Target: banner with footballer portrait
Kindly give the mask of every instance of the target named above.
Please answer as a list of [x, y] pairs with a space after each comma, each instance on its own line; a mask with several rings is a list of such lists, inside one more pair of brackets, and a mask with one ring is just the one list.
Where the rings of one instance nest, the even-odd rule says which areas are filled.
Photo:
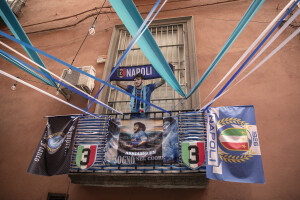
[[254, 106], [230, 106], [224, 107], [209, 108], [207, 112], [207, 169], [206, 167], [207, 178], [226, 181], [250, 183], [265, 183], [264, 175], [257, 129], [254, 110]]
[[[144, 164], [161, 164], [164, 162], [177, 162], [178, 158], [178, 132], [174, 128], [175, 120], [169, 120], [164, 127], [163, 120], [142, 119], [126, 120], [113, 119], [110, 120], [109, 131], [107, 138], [105, 162], [113, 164], [127, 165]], [[169, 124], [173, 124], [173, 129]]]

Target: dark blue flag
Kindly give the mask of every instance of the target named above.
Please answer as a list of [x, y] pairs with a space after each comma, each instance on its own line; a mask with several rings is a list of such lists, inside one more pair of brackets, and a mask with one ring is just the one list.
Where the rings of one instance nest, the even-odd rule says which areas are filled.
[[231, 106], [227, 107], [223, 107], [209, 108], [206, 114], [207, 118], [207, 178], [227, 181], [249, 183], [265, 183], [263, 168], [257, 130], [256, 126], [255, 115], [253, 106]]
[[[137, 66], [123, 67], [119, 67], [112, 75], [110, 79], [112, 82], [113, 80], [120, 81], [133, 81], [135, 75], [140, 73], [144, 75], [144, 80], [151, 79], [161, 78], [160, 74], [156, 71], [152, 65], [143, 65], [141, 66]], [[169, 64], [170, 67], [173, 72], [174, 70], [174, 66], [171, 64]]]

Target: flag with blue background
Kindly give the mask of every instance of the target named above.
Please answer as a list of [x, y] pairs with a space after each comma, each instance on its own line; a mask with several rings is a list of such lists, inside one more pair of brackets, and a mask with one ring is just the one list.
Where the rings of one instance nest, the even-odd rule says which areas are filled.
[[260, 147], [255, 119], [254, 106], [229, 106], [227, 107], [221, 107], [209, 108], [206, 113], [207, 121], [207, 168], [206, 170], [207, 178], [217, 180], [248, 183], [265, 183]]

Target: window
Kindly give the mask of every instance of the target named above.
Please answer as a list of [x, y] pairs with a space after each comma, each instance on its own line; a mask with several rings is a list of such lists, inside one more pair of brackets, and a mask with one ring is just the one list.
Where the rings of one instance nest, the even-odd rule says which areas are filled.
[[68, 200], [69, 199], [69, 195], [57, 193], [48, 193], [47, 200]]
[[[192, 17], [183, 17], [181, 18], [166, 19], [154, 21], [149, 28], [149, 29], [169, 64], [170, 62], [174, 67], [174, 74], [186, 94], [196, 82], [198, 78], [197, 71], [196, 57]], [[108, 53], [107, 61], [104, 69], [103, 80], [106, 80], [112, 69], [120, 58], [132, 39], [131, 35], [123, 25], [117, 25], [114, 29]], [[151, 103], [170, 111], [181, 100], [181, 96], [170, 87], [167, 83], [153, 91], [151, 98]], [[106, 86], [99, 98], [110, 106], [125, 113], [130, 113], [130, 97], [112, 88]], [[150, 64], [148, 60], [140, 49], [138, 45], [135, 45], [121, 64], [122, 67], [126, 67], [144, 65]], [[176, 110], [186, 110], [194, 108], [199, 105], [199, 91], [190, 98], [182, 102], [182, 104], [177, 107]], [[104, 109], [97, 105], [96, 108], [95, 113], [108, 114], [112, 112]], [[158, 79], [146, 80], [144, 84], [148, 84], [158, 81]], [[160, 111], [157, 109], [152, 107], [151, 112]], [[132, 84], [132, 82], [126, 82], [126, 84]], [[111, 83], [115, 85], [115, 81]]]

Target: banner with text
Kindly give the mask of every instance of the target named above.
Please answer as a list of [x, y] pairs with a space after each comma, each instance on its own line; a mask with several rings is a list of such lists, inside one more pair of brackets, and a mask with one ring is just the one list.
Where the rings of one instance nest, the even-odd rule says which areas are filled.
[[207, 118], [207, 170], [206, 172], [207, 178], [219, 180], [248, 183], [265, 183], [263, 168], [257, 130], [254, 110], [254, 106], [229, 106], [227, 107], [223, 107], [209, 108], [206, 114]]
[[163, 123], [163, 120], [140, 119], [132, 120], [121, 120], [115, 119], [110, 121], [109, 130], [106, 149], [105, 162], [113, 164], [127, 165], [142, 164], [162, 164], [163, 162], [174, 163], [178, 161], [178, 133], [175, 119], [168, 119], [166, 123]]
[[42, 137], [39, 143], [36, 151], [31, 162], [27, 172], [32, 174], [49, 176], [62, 174], [66, 174], [69, 172], [71, 155], [75, 132], [78, 120], [78, 117], [70, 116], [60, 116], [56, 117], [49, 117], [48, 122]]
[[[150, 79], [162, 78], [152, 65], [144, 65], [142, 66], [137, 66], [123, 67], [119, 67], [112, 75], [110, 79], [112, 81], [133, 81], [135, 75], [140, 73], [144, 75], [145, 80]], [[173, 72], [174, 70], [174, 66], [171, 64], [169, 64], [170, 67]]]

